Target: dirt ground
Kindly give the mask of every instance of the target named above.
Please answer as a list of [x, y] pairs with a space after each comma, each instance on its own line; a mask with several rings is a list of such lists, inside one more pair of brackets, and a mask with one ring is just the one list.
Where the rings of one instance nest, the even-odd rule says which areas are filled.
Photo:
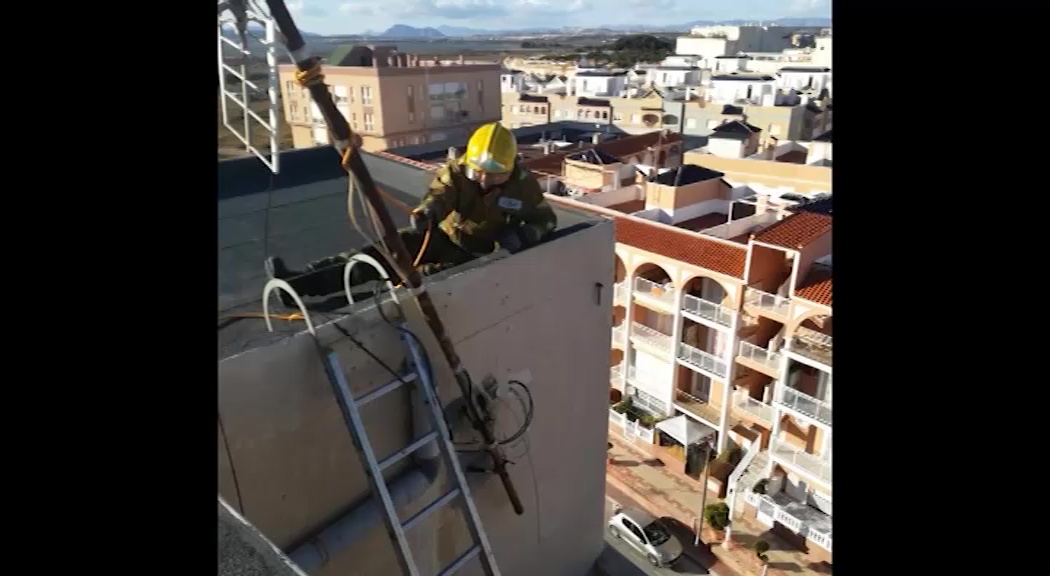
[[[249, 154], [240, 140], [228, 129], [222, 124], [221, 99], [217, 98], [218, 154], [219, 159], [244, 156]], [[252, 144], [262, 151], [269, 150], [269, 133], [263, 130], [254, 119], [251, 119], [251, 136]], [[280, 129], [278, 143], [281, 150], [292, 148], [292, 139], [290, 127], [282, 117], [279, 121]], [[227, 108], [230, 115], [229, 119], [231, 124], [239, 128], [238, 132], [242, 132], [243, 115], [239, 107], [231, 101], [227, 101]], [[266, 101], [258, 101], [250, 103], [250, 108], [264, 119], [268, 118], [268, 106]]]

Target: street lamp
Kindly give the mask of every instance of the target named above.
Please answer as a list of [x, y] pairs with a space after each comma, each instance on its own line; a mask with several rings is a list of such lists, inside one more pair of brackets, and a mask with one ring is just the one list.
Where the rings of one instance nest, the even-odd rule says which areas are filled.
[[710, 435], [704, 438], [704, 458], [703, 462], [704, 468], [704, 472], [701, 490], [701, 504], [699, 521], [696, 533], [694, 539], [694, 546], [700, 546], [700, 534], [702, 530], [704, 519], [704, 515], [706, 504], [707, 484], [709, 475], [710, 453], [712, 446], [713, 435]]

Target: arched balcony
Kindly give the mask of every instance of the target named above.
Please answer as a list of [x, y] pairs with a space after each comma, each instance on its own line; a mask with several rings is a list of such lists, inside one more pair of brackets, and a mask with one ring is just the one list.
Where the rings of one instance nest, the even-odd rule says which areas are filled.
[[634, 299], [632, 306], [632, 321], [631, 334], [632, 340], [639, 342], [656, 355], [669, 358], [673, 348], [672, 336], [675, 310], [678, 295], [669, 273], [657, 264], [646, 263], [637, 267], [634, 274], [632, 292]]

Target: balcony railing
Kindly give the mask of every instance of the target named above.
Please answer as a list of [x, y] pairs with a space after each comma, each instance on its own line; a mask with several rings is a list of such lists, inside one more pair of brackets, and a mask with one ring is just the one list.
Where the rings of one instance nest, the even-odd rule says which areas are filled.
[[688, 364], [715, 375], [716, 377], [725, 378], [728, 373], [727, 363], [716, 356], [683, 343], [680, 347], [679, 354], [679, 359]]
[[675, 305], [675, 301], [677, 290], [673, 288], [666, 288], [661, 284], [640, 277], [634, 279], [634, 292], [638, 296], [655, 300], [673, 309]]
[[771, 406], [749, 396], [746, 390], [737, 390], [733, 395], [733, 406], [766, 424], [771, 425], [773, 421], [773, 410]]
[[735, 311], [720, 305], [692, 295], [684, 295], [682, 307], [684, 311], [726, 327], [731, 325]]
[[824, 334], [808, 328], [802, 327], [798, 327], [792, 340], [792, 350], [802, 355], [829, 366], [832, 366], [832, 346], [833, 340], [832, 336]]
[[713, 405], [709, 402], [696, 397], [682, 390], [676, 390], [675, 401], [675, 406], [684, 411], [689, 412], [716, 427], [720, 426], [721, 414], [721, 407]]
[[631, 335], [646, 344], [663, 352], [670, 352], [672, 349], [672, 338], [668, 335], [637, 322], [632, 322], [632, 331]]
[[643, 371], [639, 371], [636, 366], [628, 366], [625, 374], [626, 378], [626, 383], [647, 393], [655, 396], [660, 395], [655, 392], [666, 386], [671, 377], [670, 372], [662, 376], [651, 372]]
[[808, 453], [785, 442], [777, 439], [772, 439], [770, 444], [772, 456], [783, 463], [801, 470], [829, 485], [832, 480], [830, 463], [819, 457]]
[[762, 310], [776, 314], [780, 316], [788, 316], [790, 308], [790, 300], [758, 289], [748, 287], [745, 292], [745, 302]]
[[621, 364], [610, 368], [610, 380], [612, 385], [617, 388], [623, 390], [625, 383], [624, 366]]
[[630, 293], [626, 281], [622, 281], [614, 284], [614, 305], [623, 306], [629, 302], [630, 298]]
[[832, 408], [830, 403], [818, 399], [786, 386], [778, 386], [777, 402], [797, 412], [830, 426], [832, 425]]
[[625, 345], [625, 325], [621, 323], [621, 325], [613, 327], [611, 336], [613, 345], [616, 345], [622, 347]]
[[617, 413], [616, 411], [609, 409], [609, 422], [621, 427], [623, 437], [630, 440], [637, 438], [644, 443], [651, 444], [655, 442], [655, 433], [653, 429], [646, 428], [638, 423], [637, 421], [633, 422], [627, 419], [626, 415]]
[[778, 373], [780, 369], [781, 355], [777, 353], [742, 340], [739, 345], [738, 355], [755, 363], [765, 366]]

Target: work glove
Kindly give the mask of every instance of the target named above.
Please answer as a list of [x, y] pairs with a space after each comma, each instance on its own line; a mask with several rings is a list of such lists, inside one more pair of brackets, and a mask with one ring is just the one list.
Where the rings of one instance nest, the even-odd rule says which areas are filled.
[[425, 233], [434, 223], [433, 212], [425, 208], [414, 211], [410, 214], [410, 225], [417, 233]]
[[508, 227], [500, 236], [497, 240], [498, 246], [501, 249], [505, 249], [512, 254], [516, 253], [523, 249], [523, 241], [519, 229], [515, 227]]

